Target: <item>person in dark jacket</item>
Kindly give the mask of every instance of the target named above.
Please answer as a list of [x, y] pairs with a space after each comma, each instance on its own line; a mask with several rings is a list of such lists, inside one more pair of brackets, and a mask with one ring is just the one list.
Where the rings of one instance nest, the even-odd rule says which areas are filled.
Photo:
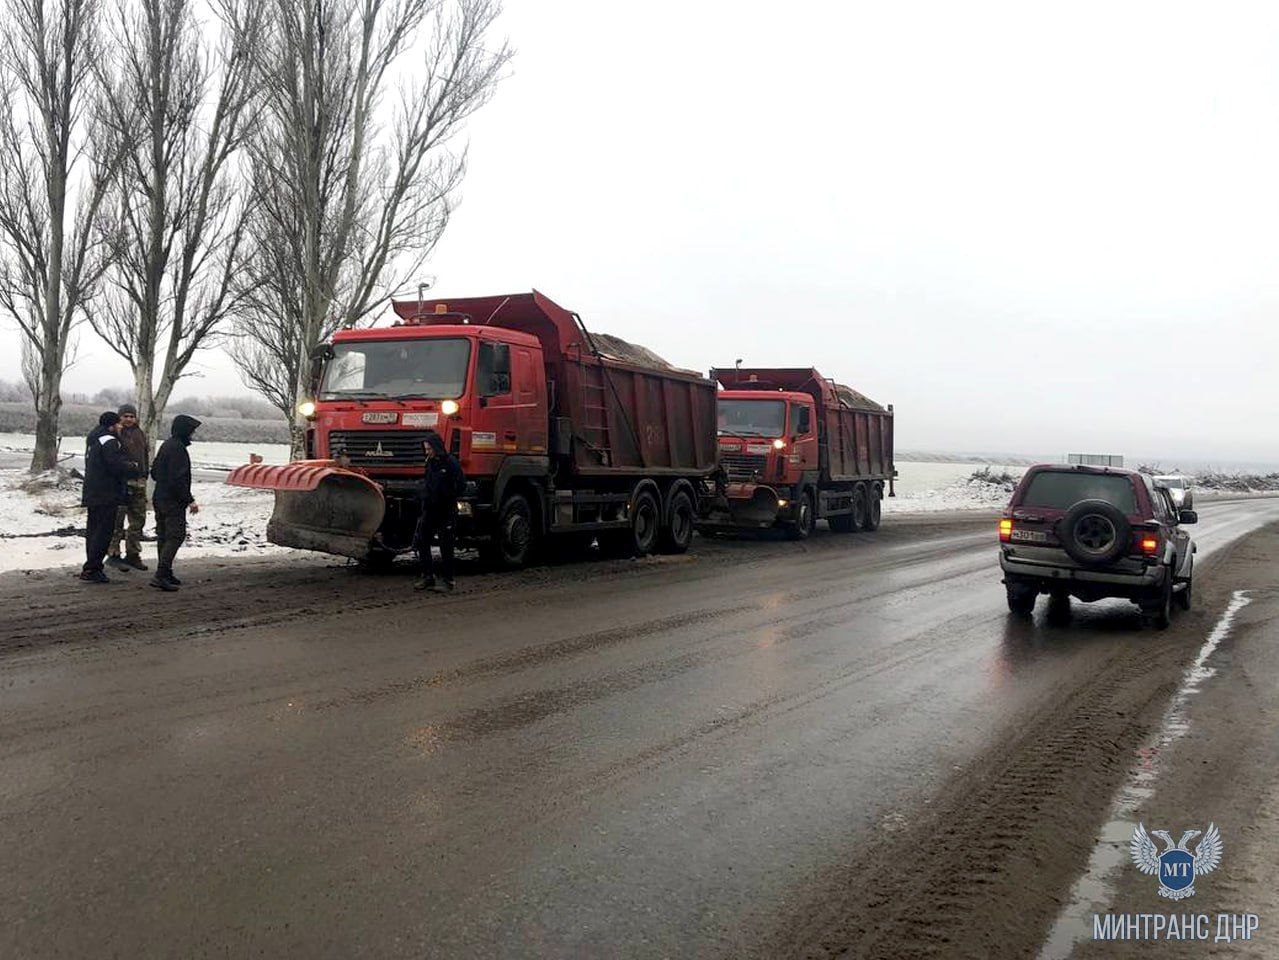
[[103, 569], [103, 562], [108, 550], [118, 507], [127, 500], [127, 481], [141, 473], [140, 465], [129, 460], [118, 438], [121, 428], [119, 415], [111, 410], [100, 414], [98, 426], [86, 437], [84, 474], [81, 502], [88, 512], [86, 535], [86, 561], [79, 576], [82, 581], [97, 583], [110, 582]]
[[193, 433], [200, 425], [200, 421], [187, 415], [178, 414], [171, 423], [171, 434], [160, 447], [151, 466], [151, 476], [155, 483], [153, 494], [153, 506], [155, 515], [158, 555], [157, 569], [149, 585], [170, 592], [176, 590], [181, 582], [173, 573], [172, 566], [178, 550], [186, 536], [186, 513], [196, 514], [199, 510], [191, 491], [191, 464], [187, 448], [191, 442]]
[[[127, 481], [127, 502], [118, 509], [108, 557], [110, 563], [118, 569], [126, 572], [132, 569], [145, 571], [149, 567], [141, 560], [141, 540], [147, 512], [146, 480], [149, 464], [149, 439], [139, 425], [137, 410], [134, 405], [125, 402], [117, 410], [121, 420], [120, 442], [129, 459], [140, 466], [141, 474]], [[121, 540], [125, 540], [125, 554], [121, 557]]]
[[454, 541], [457, 513], [457, 501], [464, 491], [465, 477], [457, 459], [446, 450], [442, 438], [434, 431], [428, 431], [423, 446], [426, 457], [420, 504], [420, 513], [414, 539], [414, 546], [418, 553], [421, 565], [422, 577], [414, 584], [417, 590], [433, 589], [435, 585], [432, 551], [432, 541], [438, 537], [441, 550], [442, 579], [446, 589], [453, 590]]

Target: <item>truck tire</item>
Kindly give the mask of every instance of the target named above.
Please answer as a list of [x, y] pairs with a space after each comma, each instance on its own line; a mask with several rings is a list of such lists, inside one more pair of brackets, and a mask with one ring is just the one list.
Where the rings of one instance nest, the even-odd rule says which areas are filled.
[[501, 506], [492, 540], [487, 543], [482, 552], [488, 564], [504, 569], [518, 569], [527, 563], [531, 555], [535, 539], [535, 532], [532, 511], [528, 501], [523, 495], [517, 493], [508, 497]]
[[869, 512], [869, 501], [867, 488], [865, 484], [859, 483], [855, 486], [852, 501], [852, 523], [854, 531], [859, 531], [867, 529]]
[[867, 519], [863, 529], [867, 531], [875, 531], [880, 527], [882, 516], [882, 488], [876, 484], [867, 488], [868, 492], [867, 511]]
[[641, 557], [651, 554], [657, 546], [661, 524], [661, 515], [656, 496], [650, 490], [644, 489], [633, 498], [630, 509], [630, 528], [610, 531], [600, 536], [600, 545], [606, 556], [613, 557]]
[[684, 554], [691, 544], [696, 524], [697, 514], [692, 498], [686, 490], [681, 489], [675, 492], [670, 501], [668, 512], [668, 523], [661, 528], [659, 543], [660, 552], [667, 554]]
[[797, 509], [798, 513], [796, 519], [787, 526], [787, 536], [793, 540], [804, 540], [810, 537], [815, 527], [816, 520], [813, 496], [811, 492], [807, 490], [802, 493]]

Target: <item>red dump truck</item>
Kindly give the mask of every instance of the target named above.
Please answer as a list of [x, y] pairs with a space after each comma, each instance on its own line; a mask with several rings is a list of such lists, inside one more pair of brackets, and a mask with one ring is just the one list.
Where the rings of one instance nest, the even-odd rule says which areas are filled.
[[275, 490], [277, 503], [267, 531], [271, 542], [379, 563], [410, 547], [417, 518], [425, 432], [434, 429], [460, 461], [469, 483], [459, 506], [459, 540], [478, 543], [491, 560], [508, 567], [522, 565], [542, 538], [598, 539], [602, 548], [617, 553], [681, 552], [688, 548], [698, 518], [716, 495], [716, 387], [698, 373], [675, 369], [638, 347], [589, 333], [579, 317], [537, 292], [505, 296], [394, 302], [398, 322], [391, 326], [339, 331], [316, 359], [313, 400], [304, 404], [308, 459], [281, 466], [250, 464], [233, 470], [228, 483]]
[[712, 369], [711, 376], [725, 388], [718, 394], [719, 459], [725, 475], [727, 510], [709, 502], [710, 514], [702, 520], [704, 528], [781, 525], [796, 539], [809, 537], [818, 518], [826, 518], [832, 531], [876, 530], [880, 522], [882, 497], [893, 492], [893, 411], [809, 368]]

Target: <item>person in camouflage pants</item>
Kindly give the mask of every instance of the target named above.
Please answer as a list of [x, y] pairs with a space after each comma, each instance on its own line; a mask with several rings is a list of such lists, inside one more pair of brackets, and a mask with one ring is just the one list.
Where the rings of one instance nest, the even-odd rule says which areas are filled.
[[[127, 485], [128, 501], [118, 509], [109, 554], [109, 562], [119, 570], [147, 570], [148, 566], [141, 560], [141, 541], [147, 513], [147, 472], [149, 468], [149, 440], [139, 425], [136, 406], [125, 403], [118, 410], [123, 428], [119, 438], [128, 458], [141, 466], [141, 476], [129, 479]], [[125, 554], [121, 556], [121, 540], [125, 541]]]

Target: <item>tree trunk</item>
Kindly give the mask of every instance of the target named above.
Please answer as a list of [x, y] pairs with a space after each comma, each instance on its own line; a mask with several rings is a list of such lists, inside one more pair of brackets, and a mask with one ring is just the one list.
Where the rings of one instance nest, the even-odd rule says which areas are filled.
[[41, 389], [35, 398], [36, 418], [35, 445], [30, 470], [33, 474], [54, 468], [58, 461], [59, 443], [58, 428], [61, 404], [60, 392], [56, 387], [50, 392], [46, 390], [46, 384], [42, 382]]

